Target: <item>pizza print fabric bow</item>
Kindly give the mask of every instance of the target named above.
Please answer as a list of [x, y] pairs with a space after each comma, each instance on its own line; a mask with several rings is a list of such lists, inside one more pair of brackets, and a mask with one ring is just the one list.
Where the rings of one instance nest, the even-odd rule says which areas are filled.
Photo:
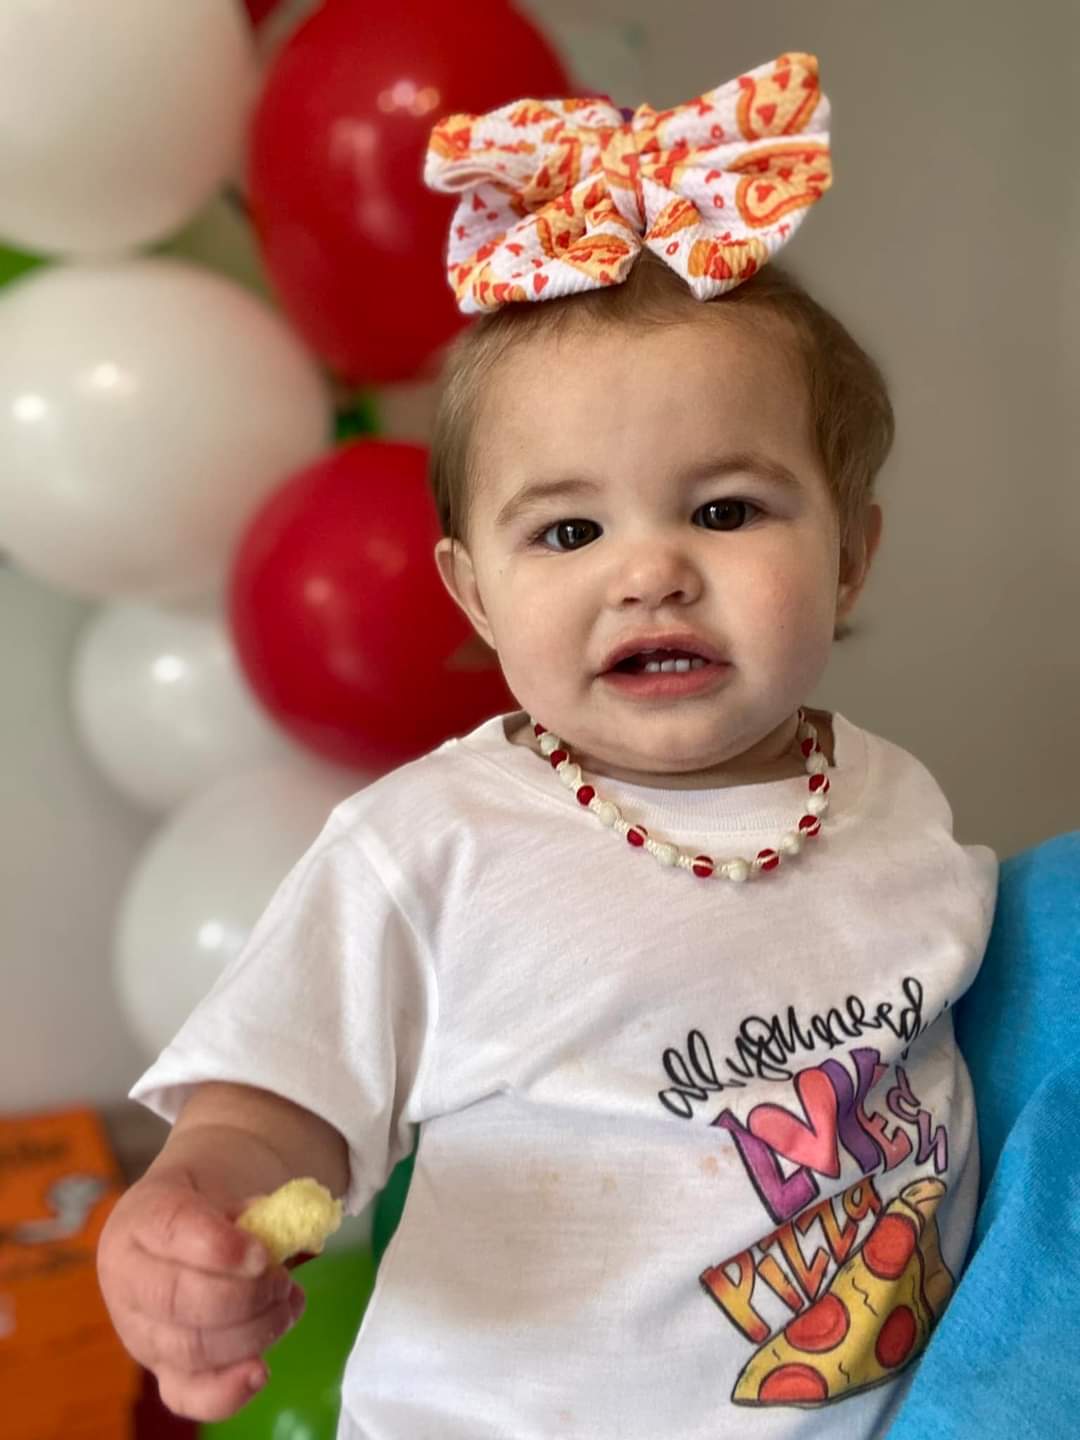
[[744, 282], [788, 241], [807, 210], [832, 184], [828, 137], [829, 103], [820, 90], [816, 57], [791, 52], [687, 103], [661, 112], [643, 104], [628, 118], [605, 99], [523, 100], [481, 116], [453, 115], [441, 121], [431, 133], [424, 178], [431, 189], [460, 195], [448, 246], [448, 276], [462, 312], [476, 314], [512, 302], [547, 299], [621, 283], [644, 245], [662, 257], [685, 280], [695, 296], [705, 301]]

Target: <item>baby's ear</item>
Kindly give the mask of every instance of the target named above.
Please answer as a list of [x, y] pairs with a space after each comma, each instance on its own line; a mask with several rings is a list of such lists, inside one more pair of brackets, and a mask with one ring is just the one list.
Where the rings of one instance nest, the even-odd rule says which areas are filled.
[[434, 554], [440, 576], [448, 592], [465, 614], [481, 638], [493, 649], [497, 648], [480, 593], [471, 556], [461, 541], [443, 537], [436, 545]]
[[837, 620], [842, 621], [848, 617], [854, 608], [868, 577], [873, 560], [881, 540], [883, 525], [883, 513], [880, 505], [874, 503], [867, 506], [861, 525], [856, 528], [854, 535], [842, 551], [837, 602]]

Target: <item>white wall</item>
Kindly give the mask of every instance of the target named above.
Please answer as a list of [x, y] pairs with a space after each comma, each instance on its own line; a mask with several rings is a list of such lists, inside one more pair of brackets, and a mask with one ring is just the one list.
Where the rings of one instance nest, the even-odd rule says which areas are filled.
[[130, 868], [153, 826], [113, 793], [78, 747], [67, 698], [70, 658], [88, 607], [9, 570], [0, 571], [0, 1112], [77, 1101], [106, 1102], [123, 1095], [143, 1061], [126, 1028], [111, 984], [109, 942], [113, 916]]
[[[1079, 486], [1077, 421], [1080, 207], [1075, 107], [1076, 6], [1043, 4], [754, 0], [754, 4], [668, 4], [642, 0], [533, 0], [531, 10], [595, 57], [598, 31], [618, 30], [635, 53], [613, 45], [607, 70], [594, 58], [593, 83], [623, 103], [681, 101], [787, 49], [815, 51], [833, 107], [835, 187], [805, 223], [788, 255], [795, 269], [876, 355], [891, 381], [899, 425], [898, 446], [883, 478], [886, 540], [855, 638], [840, 647], [816, 700], [908, 746], [930, 766], [953, 801], [960, 838], [989, 842], [1005, 855], [1080, 824]], [[21, 577], [0, 572], [0, 1109], [120, 1097], [142, 1063], [111, 993], [108, 950], [112, 914], [128, 868], [151, 827], [109, 792], [77, 750], [67, 713], [67, 666], [83, 607]]]

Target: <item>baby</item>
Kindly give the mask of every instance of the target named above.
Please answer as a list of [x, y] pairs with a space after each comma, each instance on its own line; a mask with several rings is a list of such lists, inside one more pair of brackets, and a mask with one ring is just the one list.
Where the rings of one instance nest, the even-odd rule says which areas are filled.
[[450, 242], [450, 277], [464, 310], [485, 313], [456, 344], [433, 443], [433, 479], [445, 533], [435, 555], [445, 584], [497, 657], [519, 706], [379, 780], [343, 804], [276, 894], [246, 949], [131, 1093], [175, 1124], [159, 1159], [116, 1207], [101, 1244], [100, 1277], [118, 1332], [178, 1413], [209, 1421], [234, 1413], [266, 1379], [262, 1353], [299, 1314], [298, 1287], [234, 1221], [247, 1199], [308, 1175], [361, 1211], [420, 1134], [411, 1190], [344, 1378], [339, 1440], [632, 1440], [883, 1436], [963, 1264], [976, 1203], [977, 1161], [971, 1081], [954, 1042], [950, 1010], [980, 966], [996, 893], [994, 855], [953, 840], [948, 802], [922, 765], [898, 746], [807, 702], [862, 591], [882, 530], [873, 485], [892, 443], [892, 411], [879, 370], [843, 328], [771, 259], [830, 181], [825, 105], [812, 56], [786, 55], [674, 111], [623, 116], [604, 101], [523, 102], [487, 117], [452, 117], [433, 134], [428, 182], [462, 194]]

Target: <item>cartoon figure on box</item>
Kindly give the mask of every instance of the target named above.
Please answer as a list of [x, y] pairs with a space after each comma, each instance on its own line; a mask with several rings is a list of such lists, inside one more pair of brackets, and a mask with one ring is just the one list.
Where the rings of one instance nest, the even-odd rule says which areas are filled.
[[20, 1222], [0, 1235], [0, 1239], [21, 1245], [45, 1244], [71, 1237], [82, 1232], [94, 1207], [110, 1187], [101, 1177], [87, 1174], [74, 1174], [52, 1182], [44, 1196], [46, 1208], [53, 1213], [47, 1218]]

